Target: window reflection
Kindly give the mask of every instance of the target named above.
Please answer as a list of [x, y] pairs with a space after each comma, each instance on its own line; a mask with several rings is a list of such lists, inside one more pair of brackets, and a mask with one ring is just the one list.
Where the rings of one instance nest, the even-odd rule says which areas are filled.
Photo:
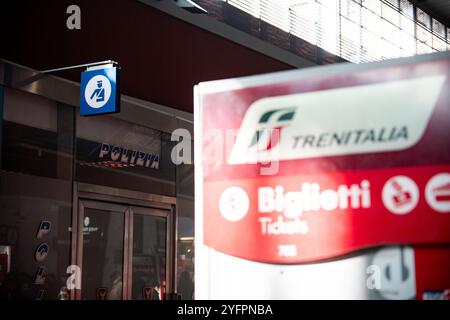
[[165, 291], [166, 285], [166, 219], [161, 217], [134, 214], [133, 221], [133, 247], [132, 270], [132, 300], [161, 300]]
[[124, 212], [109, 211], [89, 208], [86, 208], [84, 212], [83, 231], [83, 268], [82, 299], [97, 300], [122, 300], [123, 274]]

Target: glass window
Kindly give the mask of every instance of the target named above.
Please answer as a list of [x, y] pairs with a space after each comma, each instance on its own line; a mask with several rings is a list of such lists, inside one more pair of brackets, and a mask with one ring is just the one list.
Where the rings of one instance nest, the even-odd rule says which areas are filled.
[[432, 52], [432, 48], [426, 44], [420, 41], [417, 41], [417, 54], [425, 54], [430, 53]]
[[435, 19], [432, 19], [432, 28], [433, 34], [432, 43], [433, 49], [434, 49], [438, 51], [446, 51], [447, 49], [447, 44], [445, 40], [446, 36], [446, 29], [444, 25]]
[[432, 29], [433, 33], [434, 33], [445, 39], [446, 33], [446, 29], [444, 25], [445, 24], [443, 24], [437, 20], [436, 19], [432, 19]]
[[416, 41], [413, 35], [403, 30], [400, 30], [399, 42], [402, 52], [401, 50], [401, 55], [404, 56], [410, 56], [415, 54], [416, 50]]
[[[43, 300], [69, 299], [66, 284], [67, 277], [66, 270], [70, 264], [71, 224], [71, 213], [72, 183], [68, 181], [47, 178], [43, 177], [4, 172], [1, 178], [0, 213], [0, 245], [10, 247], [11, 269], [4, 279], [0, 279], [0, 299], [17, 299], [36, 300], [41, 293]], [[38, 255], [38, 260], [36, 256], [37, 252], [44, 252], [45, 247], [49, 248], [46, 256]], [[51, 226], [46, 230], [46, 224]]]
[[[95, 300], [103, 299], [106, 300], [121, 300], [123, 291], [123, 276], [124, 216], [124, 212], [120, 212], [112, 210], [104, 210], [89, 208], [85, 208], [84, 214], [83, 251], [83, 268], [82, 299]], [[99, 296], [101, 288], [104, 288], [104, 298]]]
[[175, 196], [175, 166], [171, 160], [171, 151], [174, 144], [170, 139], [170, 134], [163, 133], [157, 130], [109, 116], [95, 117], [83, 117], [77, 116], [77, 131], [76, 148], [77, 152], [76, 171], [77, 180], [83, 182], [151, 193], [171, 196]]
[[430, 31], [422, 26], [421, 24], [416, 24], [416, 36], [419, 44], [420, 42], [427, 46], [431, 48], [432, 42], [432, 35]]
[[400, 28], [405, 32], [413, 36], [414, 36], [415, 26], [414, 20], [404, 15], [400, 15]]
[[417, 53], [421, 54], [425, 53], [429, 53], [433, 50], [431, 48], [432, 46], [432, 35], [430, 31], [431, 27], [431, 23], [429, 15], [424, 12], [418, 8], [416, 8], [416, 15], [417, 19], [416, 26], [417, 48]]
[[[195, 257], [194, 252], [194, 237], [186, 236], [180, 236], [178, 239], [178, 245], [177, 249], [178, 255], [178, 267], [177, 271], [178, 281], [178, 291], [181, 295], [181, 299], [186, 300], [190, 300], [194, 299], [194, 261]], [[184, 220], [185, 218], [181, 217], [184, 221], [179, 223], [194, 225], [192, 220], [192, 222]]]
[[392, 6], [397, 9], [399, 8], [399, 0], [384, 0]]
[[418, 8], [416, 8], [416, 16], [417, 22], [427, 29], [431, 29], [431, 27], [430, 16], [420, 9]]
[[381, 27], [381, 36], [392, 44], [394, 45], [398, 45], [399, 41], [399, 29], [391, 23], [385, 20], [382, 20]]
[[447, 50], [450, 50], [450, 28], [447, 28]]
[[290, 33], [302, 39], [307, 41], [312, 44], [316, 44], [316, 16], [314, 13], [314, 3], [310, 1], [306, 1], [293, 6], [289, 9], [290, 17]]
[[393, 44], [390, 42], [383, 39], [381, 41], [381, 49], [382, 47], [381, 53], [382, 59], [386, 59], [395, 58], [399, 56], [399, 50], [398, 46]]
[[244, 11], [253, 15], [254, 16], [259, 18], [260, 14], [260, 7], [259, 0], [244, 0], [246, 1], [238, 0], [228, 0], [227, 2], [231, 5], [232, 5]]
[[437, 35], [433, 35], [433, 49], [434, 49], [438, 51], [446, 51], [447, 49], [447, 45], [445, 41], [441, 38], [436, 36]]
[[[420, 9], [415, 7], [409, 0], [341, 0], [337, 1], [321, 0], [284, 1], [266, 0], [258, 0], [241, 1], [235, 0], [227, 2], [251, 13], [256, 12], [254, 8], [259, 6], [264, 20], [282, 29], [288, 30], [291, 34], [309, 42], [343, 58], [356, 63], [375, 60], [386, 56], [393, 57], [413, 55], [417, 53], [424, 53], [444, 50], [449, 47], [450, 40], [446, 41], [446, 29], [444, 25], [431, 17]], [[386, 43], [378, 41], [375, 45], [370, 45], [367, 40], [373, 36], [364, 33], [364, 29], [370, 31], [377, 37], [382, 37]], [[288, 29], [285, 24], [285, 19], [289, 20]], [[378, 47], [377, 51], [372, 47]]]
[[366, 8], [373, 12], [379, 16], [381, 16], [381, 1], [366, 0], [362, 0], [362, 5]]
[[261, 19], [275, 26], [284, 31], [289, 32], [289, 4], [284, 1], [260, 1], [260, 11]]
[[336, 54], [338, 53], [338, 2], [328, 2], [327, 6], [320, 5], [318, 8], [319, 17], [318, 22], [317, 31], [317, 42], [320, 47], [326, 50], [331, 53]]
[[377, 35], [369, 31], [365, 30], [363, 30], [362, 35], [362, 46], [366, 55], [367, 55], [367, 59], [373, 61], [373, 60], [377, 60], [381, 57], [380, 46], [380, 42], [381, 38]]
[[39, 96], [12, 89], [5, 88], [3, 130], [2, 159], [2, 169], [5, 171], [36, 175], [46, 177], [70, 180], [72, 176], [73, 124], [74, 108], [62, 105]]
[[360, 36], [360, 27], [355, 23], [344, 18], [341, 21], [341, 56], [345, 59], [349, 60], [349, 61], [358, 63], [360, 58], [360, 46], [359, 42]]
[[177, 262], [178, 290], [183, 300], [188, 300], [193, 299], [194, 271], [194, 256], [195, 252], [194, 243], [194, 165], [190, 164], [177, 165], [177, 204], [178, 208], [177, 229], [178, 236], [177, 247], [177, 251], [178, 257]]
[[55, 102], [41, 97], [5, 87], [2, 156], [2, 170], [0, 180], [0, 246], [8, 249], [10, 260], [10, 269], [4, 277], [0, 272], [0, 299], [52, 300], [69, 298], [66, 286], [67, 275], [66, 271], [70, 263], [72, 196], [71, 166], [72, 162], [73, 116], [73, 107], [59, 105]]
[[320, 5], [318, 6], [324, 7], [337, 12], [339, 7], [339, 1], [335, 1], [321, 0], [316, 0], [316, 2]]
[[341, 9], [341, 15], [346, 18], [355, 23], [360, 23], [361, 6], [357, 3], [351, 0], [342, 0], [341, 2], [341, 6], [340, 11]]
[[400, 9], [403, 15], [404, 15], [412, 19], [413, 19], [414, 15], [414, 8], [412, 4], [409, 0], [400, 0]]
[[395, 9], [388, 5], [383, 3], [382, 6], [382, 17], [386, 20], [390, 22], [396, 26], [399, 26], [399, 12]]
[[[162, 217], [157, 217], [148, 215], [134, 214], [133, 221], [133, 245], [132, 268], [132, 300], [160, 300], [162, 296], [161, 288], [165, 288], [166, 270], [166, 219]], [[148, 292], [144, 292], [147, 288]]]
[[369, 30], [378, 35], [380, 35], [381, 29], [381, 18], [378, 14], [374, 13], [368, 9], [364, 8], [362, 10], [362, 25], [365, 29]]

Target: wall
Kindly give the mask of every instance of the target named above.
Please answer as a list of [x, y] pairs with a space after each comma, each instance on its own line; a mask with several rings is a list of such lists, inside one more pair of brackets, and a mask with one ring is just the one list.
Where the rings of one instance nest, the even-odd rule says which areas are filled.
[[[122, 68], [122, 93], [189, 112], [193, 112], [193, 86], [197, 83], [203, 81], [285, 70], [293, 67], [175, 18], [151, 7], [134, 0], [50, 0], [42, 1], [8, 0], [2, 1], [0, 13], [0, 37], [4, 40], [0, 57], [39, 70], [110, 59], [118, 61]], [[66, 8], [73, 3], [81, 7], [81, 30], [68, 30], [66, 26]], [[79, 69], [72, 72], [57, 73], [57, 75], [79, 82]]]

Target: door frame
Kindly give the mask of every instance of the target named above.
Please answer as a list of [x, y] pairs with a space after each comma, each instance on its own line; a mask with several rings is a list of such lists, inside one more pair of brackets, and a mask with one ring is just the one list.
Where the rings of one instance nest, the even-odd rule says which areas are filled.
[[[123, 295], [124, 299], [131, 299], [131, 287], [132, 275], [132, 255], [133, 245], [131, 241], [128, 241], [133, 231], [133, 206], [138, 210], [138, 214], [147, 214], [151, 216], [165, 216], [167, 220], [166, 233], [166, 293], [176, 292], [176, 257], [177, 221], [176, 198], [172, 197], [145, 193], [129, 190], [121, 189], [78, 182], [74, 182], [73, 191], [73, 198], [71, 250], [71, 264], [79, 267], [80, 272], [77, 276], [82, 277], [83, 221], [78, 218], [81, 216], [81, 209], [84, 215], [83, 201], [96, 207], [99, 205], [108, 208], [115, 208], [120, 210], [124, 210], [124, 258], [123, 273], [124, 277], [123, 286]], [[77, 289], [70, 290], [70, 298], [73, 300], [81, 300], [81, 290]], [[158, 214], [145, 213], [146, 208], [166, 211], [168, 214]], [[144, 210], [140, 210], [137, 208], [143, 208]], [[81, 277], [79, 283], [82, 283]]]

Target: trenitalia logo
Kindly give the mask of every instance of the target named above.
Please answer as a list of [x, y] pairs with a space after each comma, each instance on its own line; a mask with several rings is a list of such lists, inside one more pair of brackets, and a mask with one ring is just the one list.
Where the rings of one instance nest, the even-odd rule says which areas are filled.
[[[282, 128], [288, 123], [292, 120], [295, 113], [295, 108], [284, 108], [280, 109], [270, 110], [264, 113], [260, 118], [258, 122], [258, 128], [253, 136], [253, 137], [249, 146], [251, 148], [256, 148], [258, 151], [269, 150], [275, 147], [279, 142], [279, 138]], [[271, 128], [272, 126], [272, 130], [267, 130]]]
[[285, 160], [403, 150], [415, 145], [422, 137], [445, 81], [445, 74], [425, 77], [352, 87], [260, 99], [252, 104], [246, 113], [228, 161], [231, 165]]

